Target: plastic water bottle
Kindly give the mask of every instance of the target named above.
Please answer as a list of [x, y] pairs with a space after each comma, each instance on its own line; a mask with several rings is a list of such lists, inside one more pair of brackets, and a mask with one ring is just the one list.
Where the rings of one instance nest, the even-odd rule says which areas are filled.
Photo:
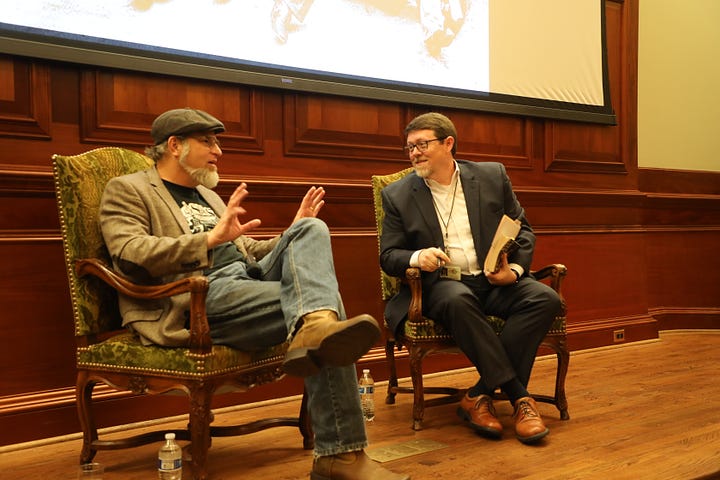
[[182, 480], [182, 449], [175, 440], [175, 433], [165, 433], [165, 442], [160, 449], [158, 455], [158, 478], [161, 480]]
[[370, 373], [370, 369], [363, 369], [362, 375], [358, 381], [363, 416], [366, 422], [372, 422], [375, 417], [374, 392], [374, 380]]

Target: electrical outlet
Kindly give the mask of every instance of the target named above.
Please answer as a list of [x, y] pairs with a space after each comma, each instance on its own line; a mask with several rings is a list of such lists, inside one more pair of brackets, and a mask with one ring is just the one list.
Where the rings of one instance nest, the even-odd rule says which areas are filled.
[[619, 329], [621, 330], [616, 330], [613, 332], [613, 336], [614, 342], [623, 342], [625, 339], [624, 329]]

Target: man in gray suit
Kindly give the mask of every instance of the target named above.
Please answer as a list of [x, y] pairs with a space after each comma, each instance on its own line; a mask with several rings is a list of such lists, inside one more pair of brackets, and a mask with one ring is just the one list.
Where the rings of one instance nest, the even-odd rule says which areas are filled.
[[[264, 348], [291, 339], [283, 366], [287, 374], [304, 377], [315, 440], [315, 456], [311, 479], [377, 479], [398, 480], [410, 478], [387, 471], [364, 454], [367, 441], [354, 364], [378, 340], [380, 332], [376, 321], [367, 314], [346, 319], [335, 275], [328, 227], [316, 216], [324, 204], [324, 188], [311, 187], [302, 200], [291, 226], [273, 239], [259, 241], [245, 235], [260, 224], [259, 218], [243, 222], [246, 211], [241, 205], [248, 194], [246, 183], [237, 187], [226, 204], [212, 189], [218, 184], [217, 164], [223, 153], [216, 135], [226, 129], [218, 119], [203, 111], [187, 108], [166, 111], [154, 120], [151, 132], [154, 144], [145, 151], [156, 162], [153, 168], [113, 179], [107, 185], [101, 201], [100, 226], [115, 268], [136, 282], [150, 284], [164, 283], [194, 275], [206, 275], [210, 281], [206, 309], [213, 342], [247, 350]], [[147, 343], [171, 346], [184, 345], [189, 339], [186, 316], [189, 309], [189, 295], [182, 294], [165, 300], [137, 300], [120, 296], [120, 307], [124, 325], [136, 332]]]
[[[554, 290], [528, 275], [534, 250], [535, 236], [514, 193], [503, 164], [455, 160], [457, 133], [451, 120], [437, 112], [417, 116], [405, 129], [407, 153], [416, 172], [387, 186], [381, 193], [385, 215], [382, 230], [380, 261], [383, 271], [394, 276], [402, 276], [409, 266], [421, 268], [423, 288], [423, 314], [442, 323], [480, 374], [478, 382], [468, 390], [457, 411], [477, 433], [498, 439], [503, 431], [492, 402], [492, 393], [499, 387], [513, 403], [516, 436], [522, 443], [535, 443], [549, 433], [527, 388], [536, 352], [560, 308], [560, 300]], [[498, 271], [483, 271], [484, 259], [503, 214], [520, 221], [521, 228], [516, 240], [520, 247], [508, 257], [503, 253]], [[385, 315], [390, 327], [396, 330], [405, 319], [410, 299], [409, 289], [405, 286], [387, 303]], [[498, 337], [486, 320], [486, 315], [497, 315], [508, 321]]]

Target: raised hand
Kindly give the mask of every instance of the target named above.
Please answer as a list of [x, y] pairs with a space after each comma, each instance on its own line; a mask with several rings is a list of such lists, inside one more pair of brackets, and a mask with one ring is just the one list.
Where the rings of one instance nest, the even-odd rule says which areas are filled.
[[323, 187], [318, 187], [312, 186], [306, 193], [294, 218], [293, 223], [301, 218], [310, 217], [316, 217], [325, 203], [323, 199], [325, 192]]
[[242, 201], [248, 196], [247, 186], [243, 181], [235, 190], [227, 203], [227, 207], [216, 225], [208, 234], [208, 248], [212, 248], [220, 244], [233, 240], [259, 226], [261, 223], [260, 219], [253, 219], [245, 223], [241, 222], [240, 217], [244, 215], [246, 211], [241, 205]]

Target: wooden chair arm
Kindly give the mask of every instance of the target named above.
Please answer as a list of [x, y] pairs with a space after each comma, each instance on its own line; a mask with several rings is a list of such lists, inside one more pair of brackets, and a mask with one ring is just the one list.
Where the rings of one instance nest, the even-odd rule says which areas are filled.
[[407, 322], [414, 324], [420, 324], [425, 323], [422, 314], [422, 286], [420, 268], [416, 267], [410, 267], [406, 269], [405, 280], [410, 288], [411, 294], [411, 300], [409, 305]]
[[190, 292], [190, 350], [196, 354], [209, 353], [213, 347], [206, 314], [206, 301], [209, 283], [205, 276], [193, 276], [165, 284], [159, 285], [138, 285], [121, 276], [102, 261], [94, 258], [75, 260], [75, 271], [78, 276], [92, 275], [98, 278], [117, 291], [132, 298], [143, 299], [152, 299], [165, 298], [184, 293]]
[[530, 272], [538, 280], [549, 278], [549, 284], [559, 295], [561, 292], [561, 284], [567, 274], [567, 269], [565, 265], [561, 264], [551, 264]]

